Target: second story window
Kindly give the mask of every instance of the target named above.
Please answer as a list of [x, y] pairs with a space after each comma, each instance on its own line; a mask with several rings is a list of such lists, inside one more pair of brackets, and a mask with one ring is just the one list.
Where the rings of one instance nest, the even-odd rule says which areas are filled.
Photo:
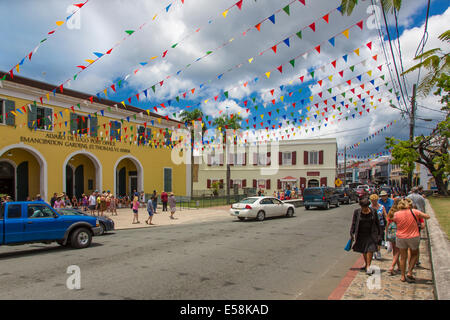
[[318, 158], [318, 151], [310, 151], [309, 154], [309, 164], [317, 164], [319, 163]]
[[121, 138], [121, 123], [117, 121], [111, 121], [110, 124], [110, 137], [114, 140], [120, 140]]
[[283, 153], [282, 164], [285, 165], [291, 165], [292, 163], [292, 153], [290, 152], [286, 152], [288, 153]]
[[53, 110], [50, 108], [41, 106], [33, 105], [31, 107], [31, 111], [28, 112], [28, 124], [29, 128], [33, 129], [48, 130], [52, 130], [51, 126], [53, 122], [52, 120], [53, 118]]

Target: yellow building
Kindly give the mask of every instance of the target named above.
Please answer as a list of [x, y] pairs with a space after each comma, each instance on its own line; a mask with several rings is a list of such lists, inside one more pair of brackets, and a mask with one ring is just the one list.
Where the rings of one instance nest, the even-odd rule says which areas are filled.
[[47, 202], [54, 193], [66, 192], [70, 196], [74, 195], [89, 194], [96, 190], [101, 191], [108, 190], [117, 195], [129, 195], [135, 189], [139, 192], [152, 193], [154, 189], [159, 193], [163, 190], [185, 196], [188, 176], [185, 164], [176, 165], [171, 161], [172, 143], [170, 137], [173, 130], [180, 127], [180, 122], [131, 106], [104, 99], [93, 98], [89, 95], [64, 88], [55, 90], [55, 86], [21, 77], [15, 76], [12, 80], [0, 81], [0, 194], [7, 194], [18, 200], [25, 200], [28, 196], [33, 198], [39, 193]]

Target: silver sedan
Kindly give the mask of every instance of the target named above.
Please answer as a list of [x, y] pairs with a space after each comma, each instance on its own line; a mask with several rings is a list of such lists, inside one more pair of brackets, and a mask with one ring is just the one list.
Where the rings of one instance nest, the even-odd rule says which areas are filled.
[[240, 220], [244, 220], [247, 218], [255, 218], [259, 221], [263, 221], [266, 217], [283, 216], [291, 217], [295, 214], [295, 209], [294, 205], [283, 202], [273, 197], [250, 197], [244, 199], [237, 203], [231, 205], [230, 214], [231, 215], [236, 217]]

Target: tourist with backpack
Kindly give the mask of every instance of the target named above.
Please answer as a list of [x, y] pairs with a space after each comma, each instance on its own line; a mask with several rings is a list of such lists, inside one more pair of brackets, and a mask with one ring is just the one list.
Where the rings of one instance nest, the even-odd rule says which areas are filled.
[[386, 241], [388, 242], [393, 254], [393, 259], [392, 264], [389, 270], [390, 275], [395, 275], [394, 267], [397, 265], [397, 272], [400, 271], [400, 266], [399, 257], [400, 251], [396, 245], [396, 238], [397, 226], [393, 219], [394, 215], [398, 210], [398, 204], [401, 199], [399, 198], [395, 198], [392, 206], [389, 212], [387, 217], [386, 236]]
[[374, 259], [376, 259], [381, 260], [381, 256], [380, 247], [385, 244], [384, 243], [384, 238], [385, 234], [384, 234], [386, 223], [386, 211], [383, 205], [382, 205], [378, 202], [379, 198], [380, 197], [376, 194], [372, 194], [369, 198], [371, 202], [371, 203], [370, 207], [376, 210], [378, 217], [382, 233], [380, 241], [378, 244], [377, 250], [374, 254]]

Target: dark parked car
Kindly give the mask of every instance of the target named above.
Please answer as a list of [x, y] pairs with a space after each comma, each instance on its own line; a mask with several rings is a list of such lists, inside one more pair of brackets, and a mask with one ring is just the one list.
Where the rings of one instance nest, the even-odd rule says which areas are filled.
[[314, 187], [310, 188], [306, 188], [303, 193], [303, 197], [305, 209], [308, 210], [312, 207], [320, 207], [325, 209], [329, 209], [330, 205], [335, 205], [337, 208], [340, 205], [339, 198], [335, 191], [335, 189], [330, 187]]
[[[96, 217], [99, 221], [100, 232], [99, 235], [102, 235], [109, 231], [115, 230], [114, 229], [114, 221], [111, 219], [107, 217], [100, 216], [96, 216]], [[73, 215], [77, 215], [92, 216], [88, 214], [87, 214], [82, 211], [78, 209], [70, 208], [61, 208], [55, 210], [62, 215], [69, 215], [67, 216]]]
[[358, 202], [359, 198], [357, 193], [352, 189], [351, 188], [347, 188], [341, 187], [342, 188], [337, 188], [335, 189], [337, 194], [338, 194], [339, 200], [341, 204], [350, 204], [352, 201], [357, 202]]

